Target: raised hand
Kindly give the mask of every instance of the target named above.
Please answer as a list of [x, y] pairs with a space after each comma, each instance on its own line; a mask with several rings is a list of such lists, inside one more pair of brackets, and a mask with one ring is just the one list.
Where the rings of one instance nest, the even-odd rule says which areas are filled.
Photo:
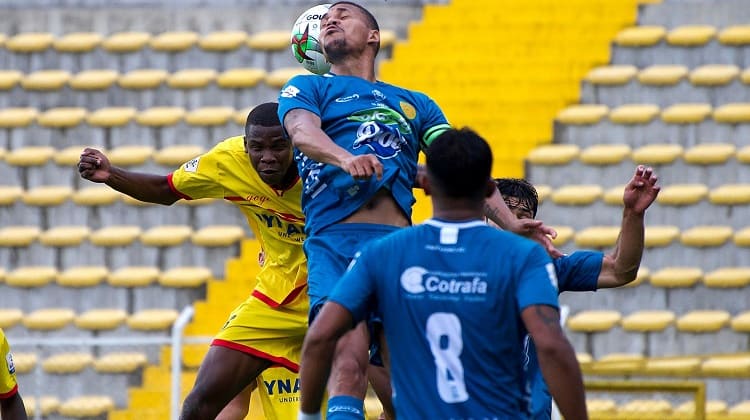
[[638, 213], [643, 213], [656, 199], [661, 188], [657, 183], [658, 178], [653, 172], [653, 168], [640, 165], [636, 169], [635, 174], [626, 186], [623, 195], [623, 201], [625, 208]]
[[106, 182], [110, 176], [111, 165], [108, 159], [101, 151], [91, 148], [87, 148], [82, 151], [77, 168], [82, 178], [95, 182], [100, 183]]

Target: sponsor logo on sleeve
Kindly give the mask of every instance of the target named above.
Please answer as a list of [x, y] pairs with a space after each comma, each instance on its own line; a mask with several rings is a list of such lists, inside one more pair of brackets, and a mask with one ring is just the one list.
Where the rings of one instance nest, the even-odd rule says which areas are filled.
[[281, 91], [280, 96], [284, 98], [292, 98], [296, 97], [299, 92], [300, 94], [300, 90], [296, 87], [292, 85], [288, 85]]
[[9, 351], [6, 356], [6, 362], [8, 371], [10, 374], [14, 374], [16, 370], [15, 367], [12, 355]]
[[193, 173], [197, 171], [200, 159], [200, 157], [197, 157], [185, 163], [183, 168], [185, 172], [189, 172]]

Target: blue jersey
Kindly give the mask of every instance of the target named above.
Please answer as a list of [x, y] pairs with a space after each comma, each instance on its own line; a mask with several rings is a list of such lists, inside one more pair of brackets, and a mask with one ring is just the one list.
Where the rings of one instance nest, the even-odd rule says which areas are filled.
[[[595, 251], [578, 251], [571, 254], [558, 258], [553, 261], [557, 275], [559, 292], [572, 291], [595, 291], [603, 260], [603, 253]], [[532, 420], [549, 420], [551, 416], [551, 409], [552, 399], [540, 369], [533, 341], [527, 338], [527, 351], [528, 369], [532, 398]]]
[[363, 206], [380, 188], [389, 190], [406, 216], [410, 218], [414, 198], [412, 192], [417, 170], [418, 152], [449, 126], [442, 112], [433, 101], [425, 95], [381, 82], [373, 83], [358, 77], [328, 74], [323, 76], [307, 75], [293, 77], [279, 93], [279, 115], [281, 122], [290, 110], [303, 109], [320, 116], [322, 130], [339, 146], [356, 155], [369, 153], [377, 155], [382, 163], [384, 171], [382, 180], [371, 179], [357, 181], [338, 167], [316, 162], [296, 149], [295, 158], [303, 184], [302, 209], [306, 216], [306, 232], [311, 235], [347, 217]]
[[525, 330], [519, 313], [528, 306], [540, 304], [558, 307], [554, 269], [549, 257], [539, 245], [525, 238], [490, 227], [482, 222], [450, 223], [431, 219], [420, 225], [399, 230], [368, 245], [354, 261], [329, 298], [347, 308], [358, 322], [373, 310], [381, 315], [389, 348], [395, 409], [399, 418], [441, 419], [526, 418], [528, 414], [528, 390], [522, 355]]

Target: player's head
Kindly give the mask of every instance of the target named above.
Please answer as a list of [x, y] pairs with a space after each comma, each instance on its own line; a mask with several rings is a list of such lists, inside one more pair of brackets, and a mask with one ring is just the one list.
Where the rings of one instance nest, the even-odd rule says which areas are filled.
[[467, 127], [459, 129], [449, 129], [438, 136], [426, 151], [427, 192], [436, 197], [442, 197], [454, 200], [465, 200], [475, 202], [483, 202], [485, 198], [492, 194], [495, 187], [490, 178], [492, 163], [492, 152], [487, 142], [475, 132]]
[[538, 207], [538, 195], [534, 186], [524, 179], [512, 178], [496, 178], [495, 182], [499, 191], [508, 207], [515, 216], [520, 219], [535, 219]]
[[278, 189], [286, 188], [291, 181], [296, 178], [296, 167], [293, 163], [293, 155], [291, 141], [285, 137], [282, 127], [277, 114], [278, 104], [274, 102], [268, 102], [257, 106], [249, 113], [246, 121], [244, 138], [245, 150], [248, 155], [252, 166], [264, 182]]
[[373, 60], [379, 50], [380, 44], [379, 26], [374, 16], [364, 7], [356, 3], [348, 1], [340, 1], [332, 4], [328, 11], [321, 20], [321, 37], [323, 49], [328, 60], [334, 64], [351, 55], [359, 55], [369, 48], [372, 52]]

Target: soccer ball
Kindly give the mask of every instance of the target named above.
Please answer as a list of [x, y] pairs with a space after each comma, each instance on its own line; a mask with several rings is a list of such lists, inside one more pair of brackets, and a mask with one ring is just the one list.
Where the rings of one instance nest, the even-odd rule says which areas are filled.
[[322, 16], [325, 14], [331, 5], [329, 4], [323, 4], [311, 8], [302, 13], [295, 22], [292, 29], [291, 44], [292, 53], [296, 59], [304, 68], [313, 73], [318, 74], [326, 74], [330, 69], [330, 64], [323, 53], [322, 47], [319, 40], [321, 26], [320, 24]]

